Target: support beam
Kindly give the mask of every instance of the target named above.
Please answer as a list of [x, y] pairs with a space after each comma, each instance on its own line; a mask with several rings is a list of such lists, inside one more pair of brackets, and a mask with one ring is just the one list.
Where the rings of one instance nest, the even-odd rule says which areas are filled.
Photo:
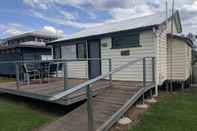
[[142, 103], [136, 106], [137, 108], [144, 109], [148, 108], [148, 105], [144, 103], [146, 88], [146, 58], [143, 58], [143, 90], [142, 99]]
[[[109, 72], [112, 72], [112, 59], [109, 59]], [[109, 74], [110, 87], [111, 85], [112, 87], [112, 74]]]
[[63, 64], [64, 68], [64, 88], [65, 90], [69, 89], [68, 86], [67, 80], [68, 78], [68, 74], [67, 67], [67, 63], [65, 63]]
[[92, 92], [90, 88], [90, 85], [88, 85], [86, 90], [88, 91], [86, 91], [87, 97], [87, 106], [88, 120], [88, 131], [94, 131], [94, 119], [93, 115], [92, 100]]
[[16, 73], [16, 86], [18, 91], [20, 88], [20, 80], [19, 76], [20, 78], [19, 71], [19, 65], [16, 61], [15, 65]]
[[143, 88], [147, 87], [146, 86], [146, 58], [143, 58]]
[[181, 82], [181, 89], [183, 93], [184, 91], [184, 87], [185, 89], [184, 84], [185, 86], [184, 82]]

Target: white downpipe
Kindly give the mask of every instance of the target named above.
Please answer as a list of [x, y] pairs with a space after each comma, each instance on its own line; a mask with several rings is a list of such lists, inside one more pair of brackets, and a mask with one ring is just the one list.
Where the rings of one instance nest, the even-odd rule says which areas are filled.
[[155, 47], [154, 45], [155, 55], [155, 96], [158, 96], [159, 94], [159, 90], [158, 92], [159, 88], [158, 90], [159, 82], [159, 39], [160, 35], [159, 34], [155, 28], [153, 28], [153, 36], [154, 34], [153, 38], [154, 36], [153, 40]]

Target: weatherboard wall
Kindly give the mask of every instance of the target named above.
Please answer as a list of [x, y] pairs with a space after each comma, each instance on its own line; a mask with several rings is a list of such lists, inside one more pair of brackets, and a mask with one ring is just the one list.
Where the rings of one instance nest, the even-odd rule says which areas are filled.
[[[112, 60], [112, 69], [114, 69], [131, 61], [134, 60], [145, 57], [154, 57], [154, 41], [153, 43], [154, 36], [152, 31], [142, 31], [144, 32], [140, 32], [140, 46], [138, 47], [127, 48], [117, 49], [112, 49], [112, 41], [111, 37], [108, 37], [101, 39], [101, 58], [111, 58]], [[142, 61], [139, 62], [134, 64], [114, 74], [113, 75], [112, 79], [115, 80], [121, 80], [130, 81], [128, 80], [137, 81], [142, 81], [143, 79], [143, 66]], [[151, 59], [147, 59], [147, 64], [146, 71], [147, 75], [147, 80], [150, 81], [152, 80], [152, 66]], [[109, 71], [109, 65], [107, 61], [103, 62], [102, 63], [102, 72], [104, 73]], [[126, 56], [122, 56], [121, 53], [121, 51], [129, 51], [130, 53], [130, 55]]]
[[[88, 62], [86, 61], [78, 61], [76, 62], [67, 62], [67, 74], [68, 72], [67, 77], [70, 78], [88, 78]], [[76, 59], [76, 45], [62, 45], [61, 48], [62, 55], [62, 59]]]
[[177, 39], [173, 39], [172, 44], [171, 43], [169, 38], [168, 43], [168, 79], [176, 80], [180, 80], [184, 81], [188, 79], [190, 77], [191, 73], [191, 47], [185, 42], [187, 41]]
[[[171, 33], [171, 21], [169, 20], [167, 24], [167, 26], [166, 27], [166, 23], [161, 24], [159, 28], [156, 32], [155, 41], [156, 46], [155, 46], [157, 50], [155, 55], [156, 57], [157, 64], [156, 68], [157, 76], [158, 84], [161, 85], [168, 79], [168, 61], [167, 59], [168, 55], [167, 34], [170, 33]], [[177, 30], [175, 22], [173, 22], [173, 32], [176, 33], [179, 31]]]

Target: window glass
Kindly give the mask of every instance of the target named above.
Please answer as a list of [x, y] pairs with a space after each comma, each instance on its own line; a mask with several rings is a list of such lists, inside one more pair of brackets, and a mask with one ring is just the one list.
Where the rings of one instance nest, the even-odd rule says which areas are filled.
[[77, 58], [87, 58], [86, 48], [86, 44], [80, 43], [81, 44], [77, 44]]
[[61, 45], [62, 55], [62, 59], [76, 59], [76, 45], [63, 45], [62, 47]]
[[112, 48], [116, 49], [123, 48], [127, 48], [138, 47], [139, 45], [139, 33], [119, 33], [118, 35], [114, 35], [112, 38]]
[[61, 47], [57, 46], [59, 47], [54, 47], [53, 51], [54, 59], [61, 59]]

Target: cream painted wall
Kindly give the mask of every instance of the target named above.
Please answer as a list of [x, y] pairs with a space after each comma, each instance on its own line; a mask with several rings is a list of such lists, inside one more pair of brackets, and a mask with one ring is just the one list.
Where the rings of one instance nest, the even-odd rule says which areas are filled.
[[[166, 27], [166, 23], [165, 23], [161, 25], [160, 26], [159, 30], [157, 30], [156, 37], [157, 35], [156, 39], [157, 49], [156, 57], [157, 61], [157, 72], [156, 70], [157, 74], [158, 84], [161, 85], [162, 85], [164, 81], [168, 79], [168, 74], [167, 70], [168, 66], [167, 61], [168, 53], [167, 34], [170, 33], [171, 33], [171, 21], [168, 21], [167, 25], [167, 29]], [[177, 34], [177, 30], [175, 26], [176, 26], [174, 21], [173, 23], [175, 24], [173, 24], [174, 28], [173, 29], [173, 33]]]
[[[152, 31], [145, 31], [140, 33], [140, 47], [129, 48], [123, 49], [111, 49], [112, 43], [111, 39], [110, 37], [104, 38], [101, 40], [101, 57], [104, 58], [112, 58], [112, 63], [113, 67], [112, 68], [114, 69], [121, 66], [122, 65], [127, 63], [130, 61], [135, 60], [139, 58], [148, 57], [154, 57], [155, 52], [154, 51], [154, 36]], [[125, 69], [113, 75], [113, 80], [125, 80], [142, 81], [143, 75], [143, 70], [142, 61], [132, 65]], [[147, 80], [150, 81], [152, 80], [152, 66], [151, 59], [147, 59]], [[108, 62], [103, 62], [102, 65], [102, 72], [107, 72], [108, 70]], [[121, 56], [121, 51], [125, 51], [128, 50], [130, 51], [130, 55], [128, 56]], [[103, 45], [104, 45], [107, 44], [107, 46], [102, 46]]]
[[187, 45], [186, 41], [182, 40], [181, 40], [174, 38], [173, 40], [173, 44], [170, 43], [170, 38], [168, 41], [168, 79], [177, 80], [179, 80], [184, 81], [188, 79], [191, 74], [191, 47]]

